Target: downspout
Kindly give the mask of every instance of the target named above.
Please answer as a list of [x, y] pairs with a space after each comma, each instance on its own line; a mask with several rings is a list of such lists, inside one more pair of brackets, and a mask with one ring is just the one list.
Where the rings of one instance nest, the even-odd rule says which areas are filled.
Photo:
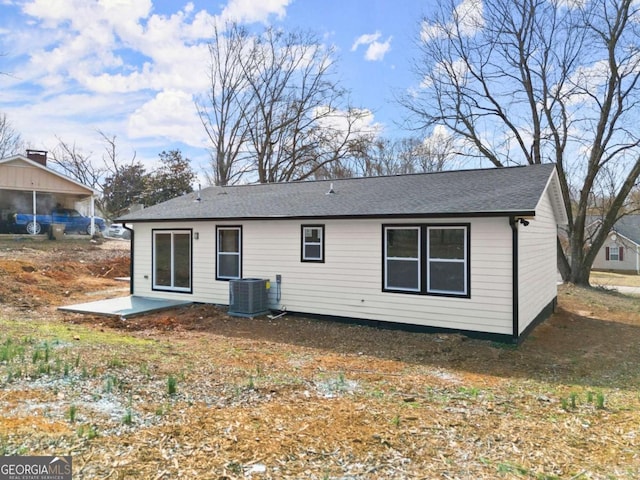
[[135, 246], [134, 237], [134, 230], [129, 227], [128, 228], [124, 222], [122, 227], [130, 232], [130, 290], [130, 295], [134, 295], [134, 244]]
[[518, 343], [519, 331], [519, 305], [518, 272], [518, 234], [517, 221], [515, 216], [509, 217], [509, 222], [512, 232], [512, 335], [513, 343]]

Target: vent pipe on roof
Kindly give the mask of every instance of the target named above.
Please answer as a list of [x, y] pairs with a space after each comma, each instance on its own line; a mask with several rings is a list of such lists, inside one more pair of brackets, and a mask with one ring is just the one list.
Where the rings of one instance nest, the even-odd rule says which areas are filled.
[[326, 193], [327, 195], [331, 194], [335, 194], [335, 192], [333, 182], [330, 185], [330, 187], [327, 193]]
[[198, 188], [197, 197], [195, 200], [195, 201], [200, 202], [201, 200], [201, 184], [198, 184]]

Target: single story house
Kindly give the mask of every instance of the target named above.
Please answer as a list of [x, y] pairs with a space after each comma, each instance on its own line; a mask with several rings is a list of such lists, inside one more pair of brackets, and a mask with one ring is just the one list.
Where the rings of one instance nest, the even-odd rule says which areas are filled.
[[91, 217], [95, 211], [94, 200], [98, 193], [93, 189], [49, 168], [47, 164], [47, 152], [38, 150], [27, 150], [27, 155], [14, 155], [0, 160], [0, 233], [7, 233], [11, 213], [48, 214], [57, 205], [67, 208], [77, 208], [82, 205], [89, 211], [85, 212]]
[[336, 180], [210, 187], [119, 218], [132, 232], [132, 295], [229, 305], [229, 280], [245, 278], [269, 279], [271, 286], [268, 297], [270, 309], [326, 318], [369, 323], [387, 327], [452, 332], [510, 342], [520, 342], [533, 327], [552, 313], [557, 297], [556, 238], [558, 225], [568, 222], [554, 164]]
[[[617, 221], [609, 233], [601, 249], [599, 250], [592, 266], [592, 270], [602, 270], [623, 273], [640, 274], [640, 215], [634, 214], [624, 216]], [[595, 220], [594, 225], [602, 222]]]

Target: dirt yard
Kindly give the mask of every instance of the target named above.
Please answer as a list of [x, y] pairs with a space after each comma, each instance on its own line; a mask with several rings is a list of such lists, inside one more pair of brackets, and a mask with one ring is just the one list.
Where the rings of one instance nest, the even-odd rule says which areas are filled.
[[86, 240], [56, 242], [23, 240], [0, 240], [0, 455], [73, 455], [73, 479], [433, 479], [638, 479], [640, 470], [640, 300], [604, 291], [561, 287], [558, 312], [517, 348], [453, 335], [433, 335], [384, 330], [291, 317], [246, 319], [226, 316], [224, 309], [200, 305], [125, 320], [58, 312], [55, 307], [128, 294], [128, 285], [114, 279], [128, 275], [128, 243], [117, 240], [94, 245]]

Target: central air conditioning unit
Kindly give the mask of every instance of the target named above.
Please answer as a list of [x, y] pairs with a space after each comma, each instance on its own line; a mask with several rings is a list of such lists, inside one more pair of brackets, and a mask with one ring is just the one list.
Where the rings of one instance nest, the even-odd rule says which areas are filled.
[[264, 279], [250, 278], [231, 280], [229, 283], [229, 307], [228, 314], [233, 316], [252, 317], [269, 313], [268, 302], [269, 281]]

